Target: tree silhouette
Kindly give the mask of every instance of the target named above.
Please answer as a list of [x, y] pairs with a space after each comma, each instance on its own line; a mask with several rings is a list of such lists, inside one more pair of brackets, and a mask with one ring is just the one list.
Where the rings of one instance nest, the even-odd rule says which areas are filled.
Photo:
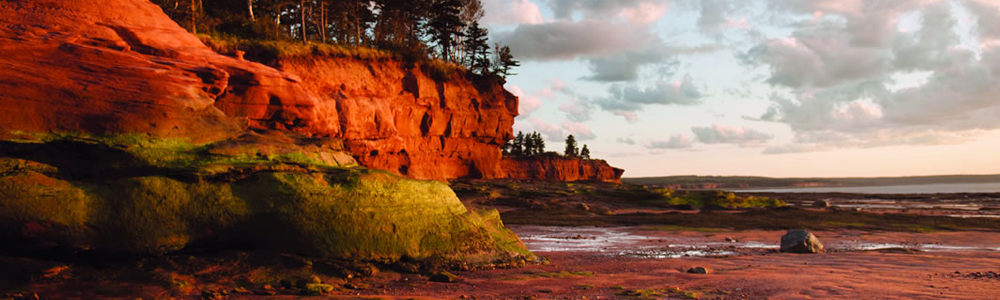
[[575, 137], [571, 134], [569, 135], [568, 135], [565, 141], [565, 150], [564, 152], [566, 156], [572, 157], [576, 157], [579, 155], [579, 151], [577, 145], [577, 143]]
[[523, 132], [519, 131], [513, 142], [510, 152], [512, 155], [516, 156], [520, 156], [524, 154], [523, 150], [524, 142], [525, 138]]
[[580, 157], [584, 159], [590, 159], [590, 151], [587, 146], [588, 145], [584, 144], [580, 152]]

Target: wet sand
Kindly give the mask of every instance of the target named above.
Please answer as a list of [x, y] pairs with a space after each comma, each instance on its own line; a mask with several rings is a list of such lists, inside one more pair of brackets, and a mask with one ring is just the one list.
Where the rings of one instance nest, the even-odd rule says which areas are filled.
[[[499, 299], [638, 299], [646, 291], [648, 299], [681, 299], [693, 297], [704, 299], [995, 299], [1000, 296], [1000, 280], [972, 276], [976, 272], [1000, 271], [1000, 233], [979, 231], [928, 233], [874, 232], [869, 233], [853, 230], [815, 232], [831, 251], [823, 254], [784, 254], [774, 250], [783, 231], [749, 231], [685, 232], [649, 230], [642, 228], [572, 228], [559, 237], [558, 228], [526, 226], [513, 228], [536, 253], [549, 259], [549, 264], [516, 269], [456, 273], [461, 281], [454, 283], [427, 282], [423, 276], [382, 273], [370, 279], [373, 290], [353, 292], [357, 294], [402, 299], [413, 297]], [[689, 274], [685, 270], [700, 265], [711, 270], [711, 274]], [[701, 252], [677, 252], [684, 247], [705, 250]], [[739, 242], [724, 242], [727, 236]]]

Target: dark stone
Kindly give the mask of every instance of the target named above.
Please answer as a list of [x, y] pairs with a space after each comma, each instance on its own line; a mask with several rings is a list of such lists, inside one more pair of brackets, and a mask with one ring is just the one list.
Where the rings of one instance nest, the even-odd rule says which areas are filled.
[[438, 273], [431, 276], [430, 276], [429, 280], [434, 282], [451, 283], [456, 282], [457, 280], [457, 276], [451, 273], [446, 271], [443, 271]]
[[823, 252], [823, 246], [817, 238], [811, 233], [804, 229], [794, 229], [789, 231], [781, 237], [781, 244], [780, 251], [788, 253], [819, 253]]

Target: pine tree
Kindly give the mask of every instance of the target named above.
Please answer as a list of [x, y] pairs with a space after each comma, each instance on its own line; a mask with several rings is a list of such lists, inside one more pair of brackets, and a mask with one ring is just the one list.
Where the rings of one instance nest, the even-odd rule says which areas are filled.
[[512, 155], [517, 156], [521, 156], [524, 154], [523, 150], [524, 140], [525, 138], [523, 133], [519, 131], [516, 137], [515, 138], [510, 151]]
[[579, 154], [578, 150], [577, 143], [574, 136], [572, 134], [568, 135], [565, 141], [565, 155], [571, 157], [577, 157]]
[[535, 142], [534, 133], [530, 133], [525, 137], [524, 142], [524, 155], [530, 157], [536, 155], [535, 151], [536, 147]]
[[470, 70], [477, 71], [481, 74], [487, 73], [490, 66], [488, 38], [488, 30], [481, 27], [478, 21], [473, 21], [467, 28], [465, 35], [464, 47], [466, 52], [465, 57], [466, 63]]
[[505, 45], [503, 46], [499, 43], [495, 43], [493, 67], [493, 73], [505, 78], [509, 75], [518, 75], [511, 72], [511, 68], [520, 66], [519, 61], [514, 59], [509, 46]]
[[536, 132], [534, 134], [535, 144], [536, 150], [535, 148], [535, 153], [536, 155], [540, 155], [544, 153], [545, 143], [540, 133]]
[[442, 59], [449, 61], [452, 59], [451, 50], [454, 45], [455, 38], [463, 34], [462, 28], [467, 24], [463, 23], [460, 15], [462, 7], [462, 2], [455, 0], [438, 0], [432, 4], [431, 11], [431, 18], [428, 25], [433, 39], [441, 49]]
[[584, 159], [590, 159], [590, 151], [587, 146], [588, 145], [584, 144], [580, 152], [580, 157]]

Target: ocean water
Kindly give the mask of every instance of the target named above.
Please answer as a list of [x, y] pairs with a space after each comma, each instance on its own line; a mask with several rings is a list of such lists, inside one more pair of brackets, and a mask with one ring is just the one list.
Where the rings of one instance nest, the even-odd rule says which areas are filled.
[[732, 190], [743, 192], [770, 192], [793, 193], [829, 193], [834, 192], [851, 193], [874, 194], [922, 194], [945, 193], [1000, 193], [1000, 182], [995, 183], [960, 183], [938, 184], [904, 185], [880, 186], [848, 187], [832, 187], [798, 188], [760, 189], [750, 189]]

